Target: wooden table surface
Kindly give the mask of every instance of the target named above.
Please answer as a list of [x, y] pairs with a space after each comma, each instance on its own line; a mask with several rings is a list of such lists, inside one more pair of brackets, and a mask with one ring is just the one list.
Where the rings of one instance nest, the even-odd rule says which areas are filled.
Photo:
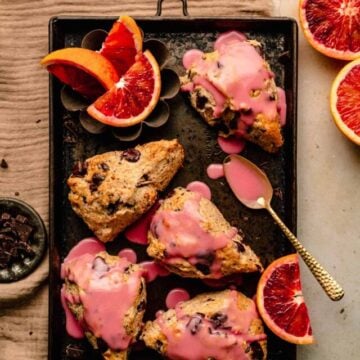
[[[39, 67], [39, 61], [48, 51], [48, 20], [53, 15], [106, 15], [117, 16], [121, 14], [127, 14], [135, 16], [155, 16], [156, 0], [122, 0], [108, 1], [88, 0], [66, 1], [40, 0], [0, 0], [0, 161], [5, 158], [8, 168], [0, 168], [0, 196], [16, 197], [29, 203], [39, 212], [46, 224], [48, 224], [48, 172], [49, 166], [48, 73]], [[5, 307], [0, 305], [0, 359], [35, 360], [47, 358], [48, 290], [46, 284], [36, 291], [31, 298], [27, 299], [23, 304]], [[270, 15], [271, 0], [239, 0], [235, 2], [231, 0], [190, 0], [187, 5], [191, 16], [250, 15]], [[163, 5], [163, 16], [181, 16], [181, 2], [177, 0], [164, 0]]]

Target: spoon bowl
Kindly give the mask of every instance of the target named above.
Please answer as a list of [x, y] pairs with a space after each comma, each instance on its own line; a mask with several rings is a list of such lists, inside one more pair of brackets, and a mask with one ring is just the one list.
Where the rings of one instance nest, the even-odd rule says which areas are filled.
[[335, 280], [318, 262], [306, 249], [283, 222], [272, 208], [271, 203], [273, 192], [272, 186], [266, 174], [252, 162], [241, 156], [232, 154], [225, 158], [223, 165], [225, 177], [237, 199], [246, 206], [252, 209], [266, 209], [270, 214], [297, 251], [326, 293], [332, 300], [337, 301], [341, 299], [344, 295], [344, 291], [341, 287]]

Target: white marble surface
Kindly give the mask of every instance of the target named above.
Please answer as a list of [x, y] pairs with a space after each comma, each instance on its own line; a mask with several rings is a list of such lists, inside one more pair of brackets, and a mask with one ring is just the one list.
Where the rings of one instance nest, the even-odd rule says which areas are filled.
[[[304, 294], [309, 308], [313, 330], [317, 344], [298, 347], [298, 360], [351, 360], [360, 358], [360, 282], [359, 278], [360, 264], [359, 258], [360, 250], [360, 148], [348, 141], [338, 130], [333, 122], [329, 109], [329, 91], [333, 80], [339, 70], [345, 63], [328, 58], [316, 52], [306, 41], [299, 26], [299, 66], [298, 109], [298, 237], [338, 281], [345, 290], [345, 296], [340, 302], [332, 302], [327, 297], [303, 263], [301, 268]], [[298, 0], [274, 0], [274, 15], [292, 17], [298, 19]]]

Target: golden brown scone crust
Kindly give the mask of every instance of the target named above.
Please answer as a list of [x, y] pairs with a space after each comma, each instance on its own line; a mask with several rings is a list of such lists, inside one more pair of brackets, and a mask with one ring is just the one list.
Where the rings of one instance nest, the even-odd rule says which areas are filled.
[[[215, 259], [221, 260], [221, 273], [225, 276], [237, 273], [247, 273], [260, 271], [264, 270], [259, 259], [249, 246], [244, 244], [239, 232], [230, 243], [225, 247], [215, 251]], [[150, 230], [148, 234], [149, 245], [146, 252], [171, 271], [181, 276], [191, 278], [209, 279], [214, 278], [213, 274], [206, 274], [198, 269], [187, 260], [178, 258], [173, 260], [171, 265], [163, 261], [166, 257], [165, 246]], [[205, 198], [201, 198], [199, 210], [202, 220], [201, 225], [203, 229], [215, 235], [231, 230], [231, 226], [226, 220], [216, 206], [210, 201]], [[170, 210], [174, 211], [183, 209], [185, 202], [196, 195], [192, 192], [180, 187], [174, 190], [171, 196], [165, 199], [157, 211]]]
[[[210, 318], [217, 313], [223, 308], [223, 303], [228, 295], [229, 290], [225, 290], [220, 292], [214, 292], [201, 294], [191, 299], [180, 304], [182, 314], [189, 315], [194, 315], [198, 313], [204, 314], [206, 318]], [[159, 325], [154, 321], [148, 321], [145, 325], [140, 338], [145, 342], [146, 346], [150, 347], [165, 356], [167, 352], [167, 337], [163, 334]], [[256, 318], [251, 323], [249, 331], [249, 335], [259, 335], [264, 333], [263, 323], [260, 318]], [[171, 309], [165, 312], [164, 317], [168, 326], [176, 329], [177, 325], [177, 319], [175, 309]], [[246, 310], [251, 305], [252, 301], [240, 292], [237, 292], [237, 305], [239, 309]], [[262, 359], [256, 358], [258, 360], [266, 359], [267, 353], [267, 340], [262, 340], [257, 342], [260, 346], [263, 353]], [[255, 359], [252, 348], [250, 347], [247, 352], [249, 355], [249, 359]], [[225, 359], [215, 359], [218, 360], [227, 360]]]
[[164, 190], [183, 163], [184, 157], [184, 150], [181, 144], [176, 140], [163, 140], [136, 146], [135, 151], [141, 154], [137, 161], [132, 161], [130, 156], [125, 156], [127, 152], [119, 151], [114, 151], [95, 156], [86, 160], [86, 168], [84, 176], [75, 173], [70, 176], [67, 182], [70, 189], [69, 200], [73, 209], [84, 221], [100, 240], [104, 242], [111, 241], [129, 225], [142, 216], [156, 201], [158, 192]]
[[[191, 104], [198, 112], [205, 121], [211, 126], [220, 126], [221, 129], [220, 134], [225, 137], [232, 135], [236, 129], [236, 120], [239, 113], [232, 108], [231, 103], [228, 98], [224, 105], [224, 110], [221, 116], [216, 118], [214, 114], [216, 103], [214, 98], [211, 93], [198, 83], [189, 94]], [[266, 117], [265, 115], [260, 113], [256, 117], [253, 124], [249, 128], [247, 133], [243, 135], [245, 139], [259, 146], [268, 152], [272, 153], [277, 151], [283, 144], [283, 138], [281, 132], [280, 118], [279, 115], [273, 118]], [[270, 79], [266, 83], [262, 91], [266, 91], [276, 102], [278, 98], [277, 89], [274, 79]], [[197, 74], [195, 68], [190, 68], [185, 75], [180, 78], [182, 85], [188, 84]], [[212, 61], [218, 57], [217, 51], [204, 54], [204, 57]], [[248, 41], [248, 43], [255, 47], [261, 47], [257, 41]], [[269, 64], [264, 60], [264, 66], [267, 70], [271, 70]], [[253, 96], [256, 97], [260, 93], [254, 93]]]
[[[138, 289], [138, 293], [132, 306], [127, 312], [125, 316], [124, 324], [123, 324], [127, 334], [135, 340], [142, 326], [142, 321], [146, 306], [146, 286], [144, 278], [142, 278]], [[111, 349], [107, 349], [103, 354], [103, 358], [107, 360], [127, 360], [129, 349], [125, 351], [115, 351]], [[76, 304], [76, 305], [66, 302], [70, 310], [74, 315], [76, 319], [80, 321], [83, 319], [84, 309], [83, 304]], [[65, 279], [65, 291], [73, 295], [79, 295], [82, 290], [78, 285]], [[108, 265], [115, 264], [119, 261], [119, 256], [112, 256], [105, 252], [101, 252], [96, 256], [103, 258]], [[128, 268], [128, 270], [121, 275], [124, 282], [127, 282], [133, 272], [139, 271], [139, 265], [135, 265], [131, 264]], [[99, 348], [96, 337], [90, 331], [85, 331], [85, 334], [88, 340], [95, 349]]]

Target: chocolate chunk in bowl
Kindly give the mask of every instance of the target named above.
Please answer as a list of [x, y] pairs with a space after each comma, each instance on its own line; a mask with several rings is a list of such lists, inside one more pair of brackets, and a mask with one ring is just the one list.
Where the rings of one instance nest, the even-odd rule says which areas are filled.
[[47, 238], [46, 230], [43, 222], [39, 215], [34, 209], [24, 202], [16, 199], [8, 198], [0, 198], [0, 283], [8, 283], [20, 280], [34, 271], [41, 261], [46, 250]]

